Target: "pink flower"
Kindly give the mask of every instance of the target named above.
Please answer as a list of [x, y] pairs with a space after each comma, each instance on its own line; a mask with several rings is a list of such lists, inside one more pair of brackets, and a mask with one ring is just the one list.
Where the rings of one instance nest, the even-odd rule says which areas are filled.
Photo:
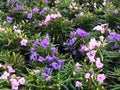
[[82, 87], [82, 82], [76, 81], [76, 85], [74, 86], [78, 87]]
[[90, 77], [90, 73], [86, 73], [85, 76], [85, 78], [89, 78]]
[[25, 82], [25, 78], [23, 77], [22, 77], [18, 80], [19, 84], [22, 84], [22, 86]]
[[98, 25], [92, 29], [95, 30], [99, 31], [103, 34], [105, 31], [104, 27], [100, 25]]
[[22, 40], [20, 43], [21, 43], [21, 46], [26, 46], [26, 45], [28, 41], [29, 40], [23, 39]]
[[103, 63], [101, 63], [100, 58], [97, 58], [95, 62], [97, 68], [102, 68], [103, 67]]
[[9, 74], [7, 71], [5, 71], [0, 78], [0, 79], [5, 80], [9, 77], [7, 76], [10, 76], [10, 72]]
[[16, 72], [15, 71], [11, 66], [7, 66], [9, 74], [10, 73]]
[[103, 83], [104, 79], [105, 81], [106, 76], [103, 74], [98, 74], [97, 77], [97, 81], [101, 83]]
[[95, 47], [99, 47], [101, 44], [100, 40], [99, 42], [95, 40], [97, 39], [93, 38], [92, 38], [89, 43], [89, 49], [91, 50], [95, 48]]
[[18, 88], [19, 84], [17, 80], [13, 78], [11, 78], [10, 81], [12, 86], [12, 90], [18, 90]]
[[90, 51], [87, 53], [86, 54], [88, 58], [90, 61], [91, 62], [95, 62], [95, 59], [94, 59], [97, 51], [95, 50], [91, 50], [93, 51]]
[[76, 70], [78, 70], [82, 69], [82, 65], [77, 62], [75, 66], [76, 66]]
[[33, 70], [33, 71], [35, 74], [39, 74], [40, 72], [40, 70]]

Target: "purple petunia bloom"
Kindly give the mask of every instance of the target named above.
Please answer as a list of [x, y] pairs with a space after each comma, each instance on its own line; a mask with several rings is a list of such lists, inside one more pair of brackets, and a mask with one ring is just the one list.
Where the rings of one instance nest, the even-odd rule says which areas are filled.
[[13, 0], [14, 3], [19, 3], [21, 1], [19, 0]]
[[75, 43], [76, 39], [76, 37], [72, 38], [69, 42], [70, 47], [71, 46]]
[[51, 70], [50, 68], [46, 68], [45, 71], [47, 74], [50, 74]]
[[40, 56], [38, 58], [39, 63], [40, 62], [46, 61], [44, 60], [46, 59]]
[[32, 53], [30, 57], [30, 61], [32, 61], [36, 59], [37, 59], [38, 54], [35, 52], [33, 53]]
[[64, 69], [64, 60], [57, 60], [57, 62], [59, 65], [59, 69]]
[[111, 32], [109, 36], [107, 37], [110, 39], [114, 39], [116, 35], [116, 33], [115, 32]]
[[51, 68], [54, 68], [56, 71], [59, 67], [58, 63], [54, 62], [53, 62], [49, 65], [53, 67]]
[[53, 59], [53, 57], [52, 57], [48, 55], [47, 57], [46, 55], [46, 59], [49, 61], [52, 61]]
[[45, 39], [41, 42], [41, 45], [45, 50], [49, 44], [49, 41]]
[[34, 9], [33, 7], [33, 12], [38, 13], [39, 10], [36, 6]]
[[46, 4], [48, 4], [48, 0], [44, 0]]
[[35, 52], [36, 49], [32, 47], [30, 50], [31, 53]]
[[36, 39], [33, 45], [36, 46], [40, 45], [40, 40], [38, 39]]
[[33, 17], [32, 13], [28, 13], [27, 18], [30, 19]]
[[76, 31], [76, 32], [79, 36], [84, 37], [88, 36], [88, 33], [82, 29], [78, 28]]
[[114, 11], [114, 15], [115, 13], [117, 15], [119, 12], [116, 8]]
[[19, 9], [21, 10], [25, 10], [25, 7], [21, 5], [19, 5]]
[[8, 16], [7, 17], [7, 21], [8, 23], [12, 23], [13, 22], [13, 18]]
[[53, 47], [50, 49], [54, 52], [53, 53], [57, 54], [58, 52], [56, 48], [54, 47]]
[[7, 0], [6, 5], [7, 6], [9, 6], [10, 2], [10, 0]]
[[119, 42], [120, 40], [120, 34], [119, 34], [115, 37]]
[[49, 75], [45, 73], [41, 73], [41, 77], [44, 78], [48, 77]]
[[76, 49], [75, 51], [74, 49], [72, 52], [72, 55], [76, 55], [77, 53]]

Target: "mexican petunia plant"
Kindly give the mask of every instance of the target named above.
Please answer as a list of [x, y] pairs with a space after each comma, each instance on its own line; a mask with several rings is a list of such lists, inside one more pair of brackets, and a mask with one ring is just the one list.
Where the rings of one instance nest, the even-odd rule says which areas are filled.
[[0, 89], [3, 90], [120, 90], [120, 28], [120, 11], [119, 0], [0, 0]]

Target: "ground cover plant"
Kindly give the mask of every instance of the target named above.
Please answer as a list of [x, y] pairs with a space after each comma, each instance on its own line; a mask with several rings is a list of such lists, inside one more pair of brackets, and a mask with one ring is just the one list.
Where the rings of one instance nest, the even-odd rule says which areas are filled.
[[0, 89], [3, 90], [120, 90], [120, 11], [119, 0], [0, 0]]

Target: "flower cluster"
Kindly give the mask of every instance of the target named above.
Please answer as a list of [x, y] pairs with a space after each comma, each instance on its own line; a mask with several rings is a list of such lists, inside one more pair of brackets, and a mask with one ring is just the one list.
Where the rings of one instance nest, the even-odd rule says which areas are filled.
[[4, 80], [5, 81], [9, 80], [9, 81], [11, 84], [12, 90], [18, 90], [19, 85], [24, 85], [26, 80], [25, 79], [24, 77], [19, 77], [21, 76], [16, 77], [14, 73], [13, 75], [11, 74], [16, 72], [15, 71], [12, 67], [13, 66], [9, 66], [0, 64], [0, 70], [1, 68], [7, 70], [0, 76], [0, 80]]

